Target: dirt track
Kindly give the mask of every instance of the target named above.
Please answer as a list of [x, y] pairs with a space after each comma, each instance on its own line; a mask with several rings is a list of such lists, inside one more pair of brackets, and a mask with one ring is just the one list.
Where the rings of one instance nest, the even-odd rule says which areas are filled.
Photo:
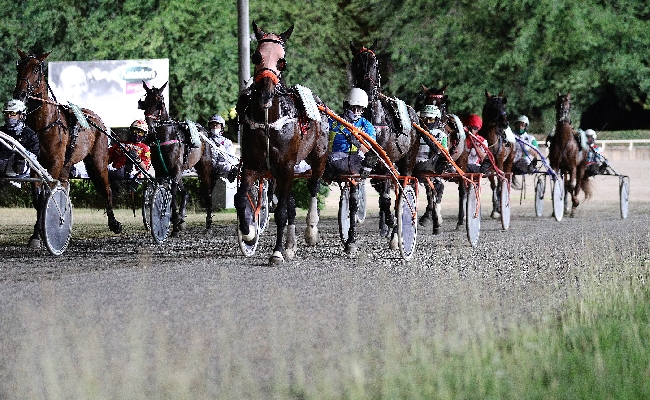
[[[488, 321], [499, 329], [514, 323], [536, 319], [559, 306], [568, 293], [576, 290], [586, 273], [623, 271], [628, 264], [648, 259], [648, 226], [650, 222], [650, 185], [645, 184], [644, 175], [650, 168], [650, 161], [611, 160], [618, 171], [631, 175], [631, 194], [628, 220], [619, 218], [617, 178], [599, 177], [595, 183], [595, 197], [583, 204], [576, 218], [566, 218], [560, 223], [549, 217], [552, 208], [548, 191], [543, 219], [534, 217], [532, 180], [528, 181], [527, 198], [519, 205], [520, 192], [512, 192], [512, 228], [503, 232], [498, 221], [489, 219], [489, 187], [483, 186], [483, 220], [478, 247], [470, 248], [464, 231], [454, 231], [456, 185], [448, 185], [443, 206], [445, 232], [436, 236], [423, 229], [419, 232], [416, 256], [407, 264], [376, 234], [377, 219], [372, 207], [360, 231], [360, 253], [354, 258], [346, 257], [338, 240], [334, 194], [321, 218], [321, 245], [308, 249], [300, 239], [297, 258], [276, 269], [266, 266], [275, 234], [266, 232], [254, 257], [243, 258], [236, 243], [233, 214], [226, 214], [210, 235], [201, 229], [203, 215], [192, 216], [189, 230], [178, 239], [170, 239], [161, 246], [155, 245], [136, 219], [127, 213], [119, 214], [127, 229], [122, 236], [111, 235], [104, 230], [105, 218], [100, 211], [76, 219], [70, 248], [60, 257], [52, 257], [45, 251], [32, 251], [15, 242], [17, 236], [28, 237], [30, 221], [16, 223], [11, 211], [2, 210], [4, 224], [0, 236], [0, 301], [0, 350], [4, 357], [0, 373], [0, 380], [15, 379], [14, 364], [21, 361], [30, 327], [65, 326], [72, 320], [79, 332], [99, 331], [107, 349], [117, 346], [135, 319], [150, 340], [153, 332], [163, 328], [170, 348], [186, 351], [188, 337], [209, 341], [218, 333], [228, 336], [212, 346], [225, 346], [247, 360], [262, 380], [269, 377], [273, 350], [279, 346], [310, 366], [335, 360], [348, 342], [351, 328], [364, 340], [377, 340], [376, 326], [389, 312], [399, 330], [407, 335], [417, 326], [446, 335], [466, 335], [479, 320]], [[0, 399], [9, 393], [7, 386], [0, 386]], [[305, 217], [301, 215], [298, 227], [302, 235]], [[67, 317], [52, 319], [59, 312]], [[369, 206], [377, 204], [370, 195]]]

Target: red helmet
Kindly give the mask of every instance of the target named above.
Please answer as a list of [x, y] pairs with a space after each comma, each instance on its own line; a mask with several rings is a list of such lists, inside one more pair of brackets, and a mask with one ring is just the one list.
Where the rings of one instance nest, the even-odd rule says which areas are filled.
[[464, 125], [469, 127], [470, 126], [477, 127], [480, 129], [482, 126], [482, 121], [481, 117], [475, 114], [471, 114], [464, 120]]

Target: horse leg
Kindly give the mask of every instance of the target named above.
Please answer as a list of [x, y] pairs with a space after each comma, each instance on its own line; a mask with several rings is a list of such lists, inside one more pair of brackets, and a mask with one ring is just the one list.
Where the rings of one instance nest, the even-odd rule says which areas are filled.
[[427, 181], [425, 181], [425, 187], [427, 199], [427, 206], [424, 214], [420, 217], [419, 221], [419, 225], [423, 227], [427, 227], [431, 224], [434, 206], [434, 201], [433, 192]]
[[178, 183], [173, 182], [171, 186], [171, 218], [172, 228], [171, 237], [179, 237], [180, 233], [179, 224], [179, 216], [178, 207], [177, 196], [180, 192]]
[[350, 226], [348, 232], [348, 238], [346, 242], [344, 251], [348, 254], [352, 254], [356, 253], [357, 249], [356, 238], [356, 216], [358, 209], [358, 184], [350, 184], [349, 212], [349, 216]]
[[571, 200], [572, 204], [575, 204], [577, 200], [574, 195], [574, 191], [575, 186], [573, 181], [575, 176], [573, 172], [570, 173], [565, 176], [565, 196], [564, 215], [567, 216], [571, 214], [571, 209], [568, 202], [568, 195], [571, 194]]
[[381, 237], [387, 237], [390, 232], [390, 229], [394, 227], [395, 224], [391, 209], [392, 204], [389, 192], [391, 186], [386, 182], [380, 182], [379, 185], [381, 185], [381, 190], [379, 190], [380, 195], [379, 199], [380, 219], [379, 223], [380, 233]]
[[238, 230], [242, 235], [242, 239], [246, 242], [250, 242], [254, 240], [256, 236], [255, 228], [253, 224], [253, 207], [250, 206], [250, 201], [248, 197], [248, 193], [252, 176], [248, 173], [242, 170], [241, 175], [242, 178], [240, 184], [234, 197], [234, 205], [237, 211], [238, 223]]
[[212, 229], [211, 230], [213, 219], [212, 194], [216, 185], [216, 177], [212, 176], [212, 174], [204, 173], [204, 179], [199, 182], [205, 203], [206, 211], [206, 232], [210, 233]]
[[433, 234], [440, 234], [441, 232], [442, 219], [441, 208], [441, 201], [444, 189], [444, 185], [441, 179], [434, 179], [434, 186], [435, 200], [433, 210]]
[[[284, 229], [287, 224], [289, 217], [289, 201], [291, 197], [291, 189], [293, 177], [287, 177], [285, 173], [285, 178], [278, 177], [276, 180], [276, 192], [278, 200], [274, 214], [276, 225], [276, 243], [269, 261], [271, 266], [277, 265], [284, 262], [283, 249], [283, 245]], [[290, 232], [293, 229], [295, 237], [295, 221], [293, 228], [289, 228]], [[294, 220], [295, 218], [295, 205], [294, 207]], [[291, 170], [291, 175], [293, 175], [293, 170]]]
[[114, 233], [118, 234], [122, 232], [122, 224], [115, 218], [112, 206], [113, 200], [112, 195], [112, 191], [108, 177], [108, 171], [107, 169], [100, 171], [94, 161], [90, 158], [84, 159], [84, 164], [90, 178], [98, 192], [105, 198], [105, 207], [108, 219], [108, 225], [110, 230]]
[[308, 212], [306, 218], [307, 227], [305, 231], [305, 240], [308, 245], [314, 245], [319, 242], [318, 227], [319, 218], [318, 211], [318, 203], [317, 196], [320, 186], [320, 179], [310, 178], [307, 183], [307, 186], [311, 197]]
[[489, 177], [490, 182], [490, 186], [492, 191], [492, 202], [493, 208], [491, 214], [491, 218], [497, 219], [500, 212], [499, 213], [500, 208], [500, 196], [498, 192], [497, 187], [496, 179], [493, 175]]
[[297, 250], [296, 230], [295, 219], [296, 215], [295, 206], [295, 199], [293, 195], [289, 195], [287, 202], [287, 225], [286, 234], [287, 234], [284, 247], [285, 249], [284, 253], [288, 260], [293, 259]]
[[456, 230], [460, 230], [463, 226], [466, 218], [465, 213], [467, 198], [467, 189], [465, 181], [461, 179], [458, 183], [459, 201], [459, 209]]
[[36, 210], [37, 214], [36, 223], [35, 222], [33, 233], [28, 242], [28, 247], [31, 248], [37, 249], [41, 247], [40, 230], [39, 228], [41, 223], [41, 211], [43, 200], [42, 192], [43, 193], [41, 184], [34, 184], [32, 187], [32, 201], [33, 205]]

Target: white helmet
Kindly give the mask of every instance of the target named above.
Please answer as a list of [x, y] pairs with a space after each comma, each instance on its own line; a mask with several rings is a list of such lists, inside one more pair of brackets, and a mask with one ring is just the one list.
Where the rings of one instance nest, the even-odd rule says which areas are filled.
[[529, 123], [529, 120], [527, 116], [523, 115], [520, 115], [515, 122], [522, 122], [526, 124], [528, 127]]
[[425, 105], [423, 109], [420, 112], [420, 116], [424, 118], [441, 118], [441, 112], [439, 108], [437, 106], [433, 105]]
[[6, 112], [18, 112], [23, 113], [26, 111], [26, 107], [24, 103], [20, 100], [12, 99], [6, 103], [3, 111]]
[[588, 129], [584, 131], [587, 137], [592, 136], [595, 141], [597, 139], [597, 135], [595, 131], [592, 129]]
[[368, 106], [368, 97], [367, 93], [363, 90], [359, 88], [352, 88], [349, 92], [347, 96], [346, 100], [350, 106], [355, 106], [353, 105], [364, 107], [364, 108]]

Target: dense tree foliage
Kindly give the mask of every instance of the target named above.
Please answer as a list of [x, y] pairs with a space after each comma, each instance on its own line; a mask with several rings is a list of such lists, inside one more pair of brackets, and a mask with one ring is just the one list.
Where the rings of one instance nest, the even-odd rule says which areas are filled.
[[[377, 52], [381, 59], [382, 91], [414, 104], [423, 84], [429, 86], [448, 86], [453, 111], [460, 114], [480, 111], [485, 91], [507, 93], [509, 114], [527, 113], [539, 131], [550, 129], [553, 123], [553, 105], [557, 92], [571, 92], [574, 100], [574, 120], [578, 121], [582, 113], [592, 119], [583, 122], [595, 128], [618, 117], [595, 111], [598, 104], [610, 112], [635, 111], [636, 127], [650, 127], [647, 111], [650, 107], [650, 6], [645, 0], [587, 0], [580, 2], [549, 0], [464, 0], [452, 2], [436, 0], [341, 0], [268, 1], [250, 0], [250, 18], [266, 31], [281, 32], [296, 24], [288, 45], [286, 83], [306, 85], [333, 107], [337, 109], [347, 88], [346, 65], [351, 57], [349, 43], [368, 45], [378, 39]], [[0, 88], [8, 98], [15, 83], [16, 48], [33, 53], [52, 52], [49, 61], [105, 59], [170, 58], [170, 113], [180, 119], [204, 120], [216, 111], [223, 115], [235, 104], [238, 90], [237, 63], [237, 1], [167, 0], [0, 0], [2, 24], [0, 28]]]

